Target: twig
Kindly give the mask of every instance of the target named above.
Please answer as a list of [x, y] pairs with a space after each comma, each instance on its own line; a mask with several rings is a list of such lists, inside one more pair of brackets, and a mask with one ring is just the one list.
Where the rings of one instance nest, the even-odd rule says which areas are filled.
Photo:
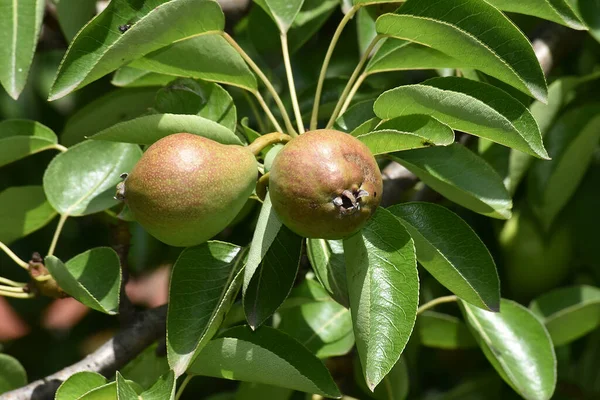
[[437, 305], [445, 303], [454, 302], [458, 301], [458, 297], [454, 295], [449, 295], [451, 296], [445, 296], [437, 298], [434, 299], [420, 306], [417, 311], [417, 315], [421, 314], [425, 311], [434, 307]]
[[120, 289], [119, 310], [119, 319], [122, 327], [126, 327], [132, 320], [135, 313], [135, 309], [125, 290], [127, 282], [129, 281], [129, 271], [128, 258], [131, 241], [131, 236], [127, 222], [119, 220], [112, 230], [113, 243], [112, 247], [119, 257], [122, 275], [122, 281]]
[[75, 373], [83, 371], [90, 371], [99, 373], [107, 377], [112, 377], [115, 372], [125, 365], [160, 337], [165, 335], [165, 326], [167, 305], [148, 310], [140, 314], [138, 319], [130, 326], [122, 331], [84, 359], [62, 370], [47, 377], [33, 382], [21, 388], [0, 395], [0, 400], [46, 400], [54, 399], [54, 394], [61, 383]]

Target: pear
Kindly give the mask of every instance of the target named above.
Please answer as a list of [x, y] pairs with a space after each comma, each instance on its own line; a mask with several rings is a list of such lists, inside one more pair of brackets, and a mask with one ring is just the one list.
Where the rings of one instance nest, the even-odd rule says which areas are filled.
[[151, 145], [118, 188], [117, 197], [125, 201], [135, 218], [152, 236], [169, 245], [183, 247], [198, 245], [213, 237], [231, 223], [242, 208], [255, 188], [257, 177], [257, 163], [255, 157], [246, 147], [235, 145], [225, 145], [203, 137], [187, 133], [177, 133], [163, 138]]
[[269, 192], [273, 207], [284, 225], [299, 235], [310, 238], [341, 239], [349, 236], [360, 230], [376, 210], [380, 203], [383, 189], [381, 174], [375, 159], [368, 147], [351, 135], [335, 130], [324, 129], [307, 132], [291, 140], [276, 156], [270, 171]]

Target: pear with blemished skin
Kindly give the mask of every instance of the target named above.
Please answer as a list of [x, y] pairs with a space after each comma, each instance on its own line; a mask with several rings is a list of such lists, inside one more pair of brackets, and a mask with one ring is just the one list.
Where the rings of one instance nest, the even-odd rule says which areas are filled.
[[118, 188], [117, 197], [125, 201], [137, 221], [152, 235], [161, 241], [172, 246], [185, 247], [201, 244], [214, 236], [232, 222], [255, 188], [258, 173], [256, 158], [246, 147], [235, 145], [225, 145], [203, 137], [187, 133], [178, 133], [163, 138], [151, 145]]
[[269, 194], [275, 211], [284, 224], [299, 235], [310, 238], [341, 239], [356, 233], [367, 221], [376, 210], [381, 200], [383, 185], [380, 171], [375, 159], [367, 146], [351, 135], [339, 131], [322, 129], [305, 133], [290, 141], [276, 156], [270, 171], [269, 186]]

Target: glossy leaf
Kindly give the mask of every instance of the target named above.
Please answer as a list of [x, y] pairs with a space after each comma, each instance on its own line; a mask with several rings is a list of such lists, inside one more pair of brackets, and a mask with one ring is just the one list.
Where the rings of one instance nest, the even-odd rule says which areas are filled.
[[117, 395], [116, 400], [139, 400], [138, 396], [134, 389], [128, 384], [121, 374], [117, 370], [116, 375], [116, 391]]
[[546, 400], [551, 398], [556, 386], [556, 359], [551, 340], [545, 327], [529, 310], [513, 301], [502, 299], [499, 313], [488, 312], [463, 302], [461, 304], [464, 315], [485, 355], [501, 377], [519, 394], [528, 400]]
[[205, 137], [223, 144], [242, 144], [239, 138], [231, 131], [227, 128], [215, 122], [200, 116], [195, 115], [169, 114], [154, 114], [137, 118], [117, 124], [103, 130], [92, 136], [92, 140], [144, 144], [151, 144], [164, 137], [176, 133], [185, 132]]
[[161, 74], [195, 78], [227, 84], [253, 91], [257, 90], [257, 82], [256, 78], [239, 54], [220, 34], [207, 34], [176, 42], [149, 54], [133, 62], [129, 66]]
[[2, 44], [0, 48], [0, 82], [8, 94], [14, 99], [18, 98], [25, 86], [36, 48], [43, 20], [45, 4], [44, 0], [19, 0], [17, 1], [3, 1], [0, 16], [0, 36]]
[[431, 203], [408, 203], [393, 206], [387, 209], [401, 222], [411, 235], [415, 243], [418, 261], [444, 286], [464, 300], [480, 308], [497, 311], [500, 304], [500, 282], [494, 261], [485, 245], [469, 225], [458, 216], [444, 207]]
[[569, 343], [589, 333], [600, 326], [600, 289], [589, 286], [574, 286], [565, 288], [560, 288], [546, 293], [534, 300], [529, 307], [533, 313], [537, 315], [543, 320], [555, 346], [561, 346]]
[[365, 144], [371, 151], [375, 155], [433, 146], [435, 145], [446, 146], [454, 143], [454, 132], [450, 127], [436, 120], [425, 115], [408, 115], [385, 121], [380, 124], [372, 132], [355, 135], [355, 137]]
[[537, 123], [525, 106], [505, 92], [491, 85], [464, 78], [446, 77], [430, 79], [421, 84], [402, 86], [383, 93], [375, 102], [374, 109], [377, 116], [383, 119], [395, 118], [403, 115], [423, 113], [429, 115], [454, 129], [473, 134], [538, 157], [548, 159]]
[[19, 388], [27, 384], [27, 375], [25, 370], [18, 360], [9, 355], [0, 353], [0, 394]]
[[115, 251], [107, 247], [98, 247], [77, 255], [65, 263], [54, 256], [47, 256], [44, 263], [53, 277], [64, 291], [82, 303], [91, 308], [109, 314], [114, 314], [118, 313], [119, 297], [119, 292], [121, 284], [121, 271], [119, 258]]
[[45, 172], [43, 180], [45, 194], [49, 202], [61, 215], [80, 216], [102, 211], [118, 204], [120, 202], [114, 199], [116, 185], [121, 181], [120, 174], [131, 170], [141, 156], [141, 150], [137, 145], [94, 141], [86, 141], [71, 148], [66, 152], [58, 155], [51, 161]]
[[173, 371], [168, 371], [167, 373], [160, 377], [154, 385], [149, 389], [143, 392], [140, 396], [142, 400], [174, 400], [175, 398], [176, 381]]
[[[351, 350], [354, 344], [354, 338], [350, 310], [332, 300], [316, 281], [306, 279], [301, 286], [314, 286], [324, 292], [324, 298], [311, 298], [290, 307], [285, 307], [280, 310], [281, 322], [277, 327], [297, 340], [318, 357], [325, 358], [345, 355]], [[296, 293], [296, 288], [288, 301], [301, 300], [300, 294]]]
[[555, 22], [569, 27], [573, 29], [586, 30], [585, 26], [574, 12], [566, 0], [529, 0], [525, 2], [517, 0], [486, 0], [491, 4], [501, 10], [511, 12], [530, 15]]
[[421, 44], [403, 40], [391, 38], [387, 38], [371, 58], [366, 67], [364, 73], [368, 75], [384, 72], [403, 70], [435, 69], [442, 68], [461, 68], [467, 66], [465, 62], [456, 59], [438, 50]]
[[261, 6], [273, 19], [279, 28], [284, 35], [289, 29], [300, 10], [305, 0], [255, 0], [255, 3]]
[[148, 113], [153, 104], [157, 88], [137, 88], [135, 89], [123, 89], [113, 91], [93, 101], [76, 112], [68, 119], [64, 129], [61, 134], [61, 141], [66, 145], [70, 146], [82, 141], [96, 133], [112, 126], [118, 123], [126, 121]]
[[275, 312], [288, 296], [293, 287], [301, 259], [303, 243], [303, 239], [285, 226], [282, 226], [261, 261], [245, 289], [243, 300], [244, 309], [247, 320], [252, 329], [256, 329], [275, 313]]
[[320, 360], [310, 353], [306, 348], [283, 332], [265, 326], [254, 332], [248, 326], [238, 326], [225, 331], [207, 345], [187, 372], [192, 374], [273, 385], [325, 396], [337, 398], [342, 397], [327, 369]]
[[23, 186], [19, 187], [11, 187], [6, 189], [0, 193], [0, 222], [0, 241], [8, 245], [15, 240], [25, 236], [43, 227], [51, 221], [57, 214], [47, 201], [42, 186]]
[[450, 315], [430, 311], [426, 311], [418, 317], [416, 326], [421, 344], [428, 347], [444, 349], [463, 349], [476, 347], [477, 344], [465, 323], [459, 319]]
[[220, 86], [214, 83], [201, 81], [197, 81], [190, 79], [180, 79], [170, 83], [167, 87], [161, 89], [157, 92], [155, 101], [156, 109], [161, 113], [184, 114], [197, 115], [216, 122], [234, 132], [237, 124], [237, 113], [235, 105], [229, 93]]
[[242, 263], [241, 248], [227, 243], [210, 241], [201, 245], [185, 249], [178, 258], [173, 268], [169, 292], [169, 306], [167, 318], [167, 352], [169, 364], [177, 376], [183, 374], [197, 355], [216, 332], [235, 297], [239, 289]]
[[119, 68], [113, 75], [111, 82], [112, 85], [120, 87], [126, 87], [130, 88], [141, 87], [164, 86], [176, 78], [174, 76], [157, 73], [131, 67], [129, 65]]
[[415, 323], [419, 292], [419, 286], [415, 252], [413, 240], [397, 219], [387, 210], [380, 208], [360, 232], [344, 240], [344, 248], [346, 259], [348, 287], [356, 343], [367, 385], [372, 390], [379, 384], [397, 362], [412, 332]]
[[409, 0], [394, 14], [386, 14], [377, 19], [377, 29], [378, 33], [419, 43], [440, 51], [506, 83], [543, 102], [547, 95], [547, 89], [544, 75], [528, 39], [511, 21], [493, 6], [479, 0], [447, 0], [443, 2], [432, 0]]
[[460, 144], [456, 143], [449, 146], [412, 150], [395, 153], [388, 155], [391, 159], [398, 162], [412, 172], [430, 187], [452, 201], [475, 212], [495, 218], [506, 219], [511, 217], [512, 200], [505, 187], [499, 175], [483, 159]]
[[122, 66], [149, 53], [176, 41], [194, 36], [222, 30], [224, 26], [224, 16], [217, 2], [206, 0], [175, 0], [164, 3], [160, 0], [146, 0], [142, 7], [131, 5], [128, 0], [119, 0], [110, 2], [105, 10], [86, 25], [73, 40], [62, 62], [50, 92], [49, 100], [55, 100], [100, 78]]
[[55, 148], [57, 142], [57, 138], [53, 131], [47, 127], [35, 121], [13, 119], [0, 122], [0, 167], [18, 160], [30, 155], [38, 153], [45, 150]]
[[72, 375], [62, 383], [56, 392], [55, 399], [58, 400], [77, 400], [86, 393], [94, 389], [107, 384], [107, 379], [98, 373], [86, 371], [78, 372]]
[[529, 184], [530, 194], [529, 199], [534, 211], [544, 225], [548, 229], [558, 214], [567, 203], [579, 185], [591, 161], [600, 136], [600, 103], [594, 103], [571, 109], [563, 114], [546, 136], [546, 140], [552, 160], [545, 162], [535, 162], [531, 171]]
[[343, 242], [339, 240], [311, 239], [307, 239], [307, 253], [309, 260], [318, 279], [334, 300], [345, 307], [349, 308], [349, 302], [346, 275], [346, 266], [344, 256]]

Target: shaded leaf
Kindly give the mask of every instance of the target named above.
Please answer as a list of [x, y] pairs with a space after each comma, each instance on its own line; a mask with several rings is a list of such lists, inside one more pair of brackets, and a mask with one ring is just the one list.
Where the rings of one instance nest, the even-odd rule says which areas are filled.
[[9, 95], [16, 100], [24, 89], [33, 59], [43, 20], [45, 1], [41, 0], [20, 0], [18, 1], [4, 1], [2, 5], [2, 12], [0, 12], [0, 36], [2, 40], [2, 46], [0, 46], [0, 82]]
[[575, 287], [560, 288], [546, 293], [532, 301], [529, 307], [533, 313], [537, 315], [543, 320], [555, 346], [565, 345], [589, 333], [600, 326], [600, 289], [589, 286], [573, 286]]
[[70, 146], [80, 142], [96, 133], [112, 126], [118, 123], [132, 119], [147, 113], [153, 104], [157, 88], [137, 88], [135, 89], [123, 89], [113, 91], [93, 101], [76, 112], [68, 119], [64, 129], [61, 134], [61, 141], [66, 145]]
[[409, 234], [395, 217], [387, 210], [380, 208], [360, 232], [344, 240], [344, 249], [346, 258], [348, 287], [356, 343], [367, 385], [372, 390], [379, 384], [397, 362], [412, 332], [415, 323], [418, 300], [419, 285], [414, 244]]
[[547, 89], [544, 75], [528, 39], [510, 20], [494, 7], [483, 1], [477, 0], [446, 0], [442, 2], [431, 0], [408, 0], [396, 14], [386, 14], [377, 19], [377, 29], [378, 33], [419, 43], [441, 51], [456, 59], [500, 80], [543, 102], [547, 95]]
[[264, 326], [254, 332], [247, 326], [238, 326], [225, 331], [207, 345], [187, 372], [191, 374], [208, 376], [273, 385], [335, 398], [342, 397], [327, 369], [320, 360], [310, 353], [306, 348], [283, 332]]
[[450, 315], [430, 311], [426, 311], [418, 317], [416, 328], [419, 334], [420, 343], [425, 346], [434, 348], [447, 349], [457, 349], [472, 348], [477, 346], [476, 342], [465, 323], [457, 318]]
[[485, 245], [469, 225], [458, 216], [444, 207], [431, 203], [408, 203], [394, 206], [387, 209], [401, 222], [411, 235], [415, 243], [418, 261], [444, 286], [464, 300], [480, 308], [497, 311], [500, 304], [500, 282], [494, 261]]
[[383, 119], [395, 118], [403, 115], [423, 113], [429, 115], [454, 129], [473, 134], [538, 157], [548, 159], [537, 123], [525, 106], [500, 89], [488, 84], [464, 78], [446, 77], [430, 79], [421, 84], [401, 86], [383, 93], [375, 102], [374, 109], [377, 116]]
[[183, 374], [197, 355], [216, 332], [235, 297], [239, 289], [242, 263], [241, 248], [227, 243], [210, 241], [201, 245], [185, 249], [178, 258], [173, 268], [169, 292], [169, 306], [167, 318], [167, 352], [169, 364], [177, 376]]
[[58, 155], [50, 162], [44, 174], [43, 183], [45, 193], [49, 203], [62, 215], [80, 216], [102, 211], [118, 204], [120, 202], [114, 199], [116, 185], [121, 181], [120, 174], [130, 171], [139, 159], [142, 153], [139, 146], [128, 144], [93, 141], [86, 141], [71, 148], [66, 152]]
[[586, 30], [585, 26], [571, 8], [567, 1], [563, 0], [530, 0], [526, 2], [515, 0], [486, 0], [491, 4], [501, 10], [511, 12], [530, 15], [555, 22], [569, 27], [573, 29]]
[[65, 263], [54, 256], [47, 256], [44, 263], [53, 277], [64, 291], [82, 303], [91, 308], [109, 314], [114, 314], [118, 313], [119, 297], [119, 292], [121, 284], [121, 271], [119, 258], [115, 251], [107, 247], [98, 247], [77, 255]]
[[145, 144], [151, 144], [164, 137], [176, 133], [185, 132], [205, 137], [223, 144], [242, 144], [239, 138], [229, 129], [215, 122], [200, 116], [194, 115], [172, 114], [153, 114], [122, 122], [103, 130], [92, 136], [92, 140]]
[[118, 69], [113, 76], [111, 82], [112, 85], [120, 87], [130, 87], [128, 88], [140, 87], [163, 86], [175, 79], [174, 76], [157, 73], [135, 68], [128, 65]]
[[257, 90], [257, 81], [255, 76], [236, 50], [219, 34], [207, 34], [179, 41], [148, 54], [144, 57], [129, 64], [129, 66], [139, 69], [161, 74], [195, 78], [227, 84], [253, 91]]
[[346, 278], [346, 266], [344, 256], [343, 241], [339, 240], [311, 239], [307, 239], [307, 253], [309, 260], [318, 279], [334, 300], [349, 309], [349, 302]]
[[485, 355], [501, 377], [519, 394], [528, 400], [546, 400], [551, 398], [556, 386], [556, 359], [553, 346], [547, 331], [544, 326], [529, 310], [515, 302], [503, 299], [501, 305], [499, 313], [488, 312], [463, 302], [460, 303], [465, 317]]
[[90, 20], [96, 15], [96, 0], [58, 0], [56, 6], [56, 13], [58, 21], [67, 41], [70, 42], [76, 35], [79, 30]]
[[116, 373], [116, 388], [117, 396], [116, 400], [139, 400], [138, 396], [134, 389], [130, 386], [118, 371]]
[[506, 219], [511, 217], [512, 200], [505, 187], [499, 175], [483, 159], [460, 144], [456, 143], [450, 146], [440, 147], [440, 146], [394, 153], [389, 155], [391, 159], [400, 163], [433, 189], [454, 202], [475, 212], [495, 218]]
[[[206, 0], [175, 0], [164, 3], [160, 0], [146, 0], [142, 6], [134, 6], [127, 0], [110, 1], [108, 6], [79, 32], [69, 47], [60, 67], [49, 95], [49, 100], [55, 100], [98, 79], [124, 65], [149, 53], [176, 41], [194, 36], [222, 30], [224, 26], [224, 16], [217, 2]], [[126, 24], [131, 26], [123, 33]]]
[[43, 227], [51, 221], [57, 214], [47, 201], [42, 186], [24, 186], [20, 187], [11, 187], [6, 189], [0, 193], [0, 222], [0, 241], [8, 245], [15, 240], [25, 236]]
[[0, 167], [18, 160], [30, 155], [38, 153], [45, 150], [55, 148], [57, 143], [57, 138], [54, 132], [49, 128], [35, 121], [13, 119], [0, 122]]
[[19, 388], [27, 384], [27, 375], [25, 370], [18, 360], [9, 355], [0, 353], [0, 394]]
[[256, 4], [260, 5], [273, 19], [279, 28], [282, 34], [285, 34], [289, 29], [300, 10], [305, 0], [254, 0]]
[[336, 121], [334, 127], [338, 130], [349, 133], [353, 132], [366, 122], [374, 118], [375, 114], [373, 110], [374, 99], [369, 99], [354, 104], [347, 109]]
[[156, 383], [149, 389], [143, 392], [140, 396], [142, 400], [174, 400], [175, 396], [176, 380], [173, 371], [168, 371], [167, 373], [160, 377]]
[[120, 372], [125, 378], [134, 381], [139, 384], [142, 388], [146, 389], [153, 385], [158, 379], [162, 375], [170, 370], [167, 359], [168, 358], [161, 354], [157, 354], [158, 343], [150, 346], [143, 351], [135, 358], [123, 367]]

